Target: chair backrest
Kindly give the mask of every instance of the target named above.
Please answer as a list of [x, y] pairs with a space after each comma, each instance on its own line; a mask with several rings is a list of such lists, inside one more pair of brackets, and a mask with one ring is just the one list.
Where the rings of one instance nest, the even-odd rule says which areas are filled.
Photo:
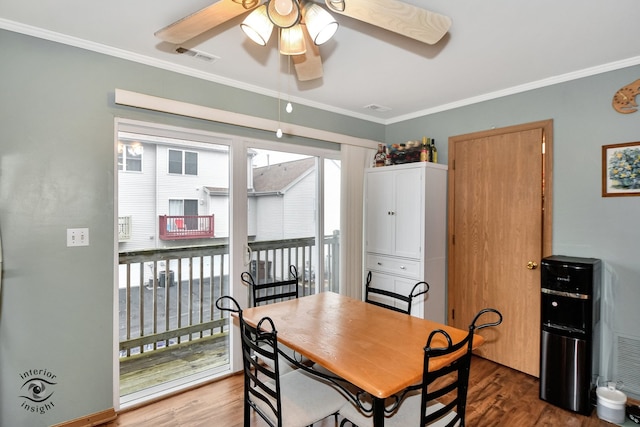
[[[243, 359], [244, 381], [244, 419], [249, 421], [249, 412], [252, 407], [265, 421], [269, 426], [276, 427], [282, 426], [282, 412], [277, 335], [274, 323], [269, 317], [262, 318], [255, 327], [246, 323], [242, 315], [242, 311], [237, 301], [229, 296], [223, 296], [216, 300], [216, 306], [219, 310], [232, 312], [238, 315], [240, 326]], [[257, 399], [265, 403], [260, 405], [255, 405]], [[269, 410], [272, 414], [265, 413]], [[276, 424], [271, 421], [276, 419]]]
[[365, 292], [365, 302], [396, 311], [407, 314], [411, 313], [413, 299], [421, 295], [426, 294], [429, 290], [429, 284], [423, 281], [416, 283], [409, 294], [405, 295], [388, 290], [375, 287], [371, 285], [372, 273], [368, 272], [366, 281]]
[[241, 273], [241, 281], [250, 288], [252, 293], [252, 306], [254, 307], [275, 302], [298, 298], [298, 273], [295, 264], [289, 267], [289, 280], [276, 281], [269, 283], [259, 283], [255, 281], [253, 276], [248, 272]]
[[[422, 386], [421, 421], [420, 426], [427, 426], [446, 415], [453, 414], [453, 418], [446, 424], [447, 427], [456, 425], [465, 426], [465, 417], [469, 376], [472, 352], [472, 342], [474, 333], [481, 329], [492, 326], [496, 326], [502, 323], [502, 314], [494, 308], [485, 308], [476, 314], [469, 327], [469, 331], [465, 339], [454, 345], [449, 335], [444, 330], [434, 330], [429, 336], [424, 351], [424, 368]], [[464, 348], [464, 354], [449, 365], [434, 371], [429, 372], [429, 363], [432, 358], [459, 351]], [[446, 395], [446, 403], [441, 407], [433, 412], [427, 411], [428, 403]], [[447, 347], [434, 349], [431, 345], [435, 335], [443, 335], [448, 343]], [[488, 313], [492, 313], [496, 320], [477, 325], [479, 318]]]

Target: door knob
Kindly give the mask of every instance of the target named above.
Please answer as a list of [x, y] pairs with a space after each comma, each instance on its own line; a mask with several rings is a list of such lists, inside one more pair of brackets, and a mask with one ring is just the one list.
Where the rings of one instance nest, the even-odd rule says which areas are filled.
[[527, 268], [530, 270], [534, 270], [538, 267], [538, 263], [537, 263], [534, 261], [529, 261], [527, 264]]

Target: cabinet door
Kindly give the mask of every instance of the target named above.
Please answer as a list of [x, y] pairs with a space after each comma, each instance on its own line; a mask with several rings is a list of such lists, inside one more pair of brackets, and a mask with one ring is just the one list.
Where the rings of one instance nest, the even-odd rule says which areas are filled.
[[394, 190], [393, 173], [386, 171], [374, 171], [366, 174], [366, 190], [365, 211], [366, 221], [365, 230], [366, 248], [367, 252], [372, 252], [386, 254], [393, 254], [394, 218]]
[[369, 172], [366, 176], [366, 199], [365, 203], [366, 217], [366, 251], [377, 253], [417, 259], [421, 258], [424, 221], [424, 168], [409, 168], [405, 169]]
[[413, 168], [395, 171], [394, 176], [394, 221], [393, 254], [400, 257], [415, 258], [421, 258], [424, 224], [427, 219], [424, 218], [424, 168]]

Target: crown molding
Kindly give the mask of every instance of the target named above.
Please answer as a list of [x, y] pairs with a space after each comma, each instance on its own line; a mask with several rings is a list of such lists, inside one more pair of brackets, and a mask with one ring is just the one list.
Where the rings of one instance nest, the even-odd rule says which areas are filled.
[[[122, 59], [189, 76], [262, 95], [278, 98], [278, 92], [223, 77], [210, 73], [204, 72], [144, 55], [66, 35], [0, 18], [0, 29], [6, 30], [95, 52]], [[384, 120], [368, 115], [355, 113], [352, 111], [341, 109], [331, 105], [315, 102], [290, 95], [289, 100], [295, 103], [341, 115], [347, 116], [385, 125]]]
[[408, 115], [398, 116], [392, 119], [387, 120], [386, 124], [391, 124], [445, 111], [499, 98], [549, 86], [599, 74], [624, 68], [640, 64], [640, 56], [636, 56], [631, 58], [584, 69], [516, 86], [474, 97], [465, 99], [451, 103], [441, 105], [433, 108], [417, 111]]

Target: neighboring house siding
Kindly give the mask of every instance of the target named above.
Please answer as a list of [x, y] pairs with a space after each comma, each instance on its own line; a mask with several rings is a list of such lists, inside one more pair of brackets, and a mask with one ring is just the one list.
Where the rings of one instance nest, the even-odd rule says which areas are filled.
[[127, 216], [131, 217], [131, 237], [128, 241], [119, 243], [119, 251], [125, 251], [133, 249], [151, 248], [155, 247], [156, 223], [154, 209], [155, 205], [156, 149], [155, 144], [143, 144], [142, 172], [136, 172], [118, 171], [118, 216], [123, 217]]
[[[132, 224], [131, 240], [119, 243], [119, 251], [184, 245], [186, 241], [164, 241], [159, 239], [158, 216], [169, 215], [169, 200], [197, 200], [198, 215], [215, 215], [214, 222], [215, 237], [228, 237], [228, 196], [210, 196], [205, 190], [206, 185], [228, 189], [229, 179], [228, 153], [222, 151], [208, 150], [201, 147], [185, 150], [198, 153], [198, 175], [169, 174], [168, 169], [168, 150], [173, 149], [184, 151], [185, 147], [160, 144], [144, 144], [142, 172], [127, 172], [119, 171], [119, 184], [118, 217], [131, 216]], [[203, 244], [210, 239], [204, 239], [197, 244]], [[187, 244], [195, 244], [195, 240], [190, 240]]]
[[[229, 237], [229, 176], [228, 153], [201, 146], [189, 148], [179, 144], [172, 145], [164, 142], [144, 144], [143, 172], [119, 172], [119, 216], [132, 216], [132, 235], [129, 241], [121, 242], [119, 246], [120, 251], [207, 243], [211, 239], [159, 240], [159, 215], [183, 215], [176, 206], [170, 209], [170, 200], [194, 200], [199, 216], [214, 215], [214, 230], [216, 239]], [[256, 171], [261, 180], [258, 186], [262, 189], [248, 198], [248, 235], [255, 240], [273, 240], [314, 236], [317, 222], [316, 205], [316, 178], [314, 157], [302, 160], [282, 163], [259, 169], [251, 169], [250, 177]], [[169, 150], [198, 152], [198, 175], [169, 173]], [[247, 187], [252, 188], [256, 182], [251, 182]]]
[[256, 236], [257, 230], [257, 215], [256, 215], [258, 200], [256, 197], [248, 197], [248, 224], [247, 222], [248, 230], [248, 237]]
[[261, 196], [256, 198], [256, 224], [257, 232], [255, 240], [271, 240], [282, 239], [284, 234], [283, 211], [284, 205], [282, 196], [272, 195], [267, 196]]
[[311, 169], [302, 179], [297, 182], [292, 184], [283, 197], [283, 238], [306, 237], [311, 237], [315, 235], [317, 219], [316, 210], [316, 182], [315, 169]]
[[341, 178], [340, 161], [336, 160], [326, 160], [324, 167], [324, 228], [324, 235], [330, 235], [340, 230], [341, 196]]
[[256, 212], [263, 214], [255, 216], [257, 231], [256, 240], [268, 240], [307, 237], [311, 237], [315, 235], [317, 217], [316, 212], [316, 179], [315, 168], [310, 170], [297, 180], [293, 182], [279, 195], [272, 194], [255, 197]]
[[208, 206], [206, 206], [206, 210], [203, 210], [199, 215], [214, 215], [214, 223], [215, 237], [218, 238], [225, 237], [225, 238], [229, 237], [229, 198], [226, 194], [225, 196], [216, 195], [208, 197]]
[[172, 174], [168, 172], [168, 155], [169, 149], [182, 149], [173, 147], [159, 146], [157, 152], [157, 209], [158, 215], [170, 215], [169, 206], [169, 200], [198, 200], [198, 215], [205, 215], [209, 213], [204, 211], [204, 202], [206, 198], [204, 187], [205, 185], [228, 186], [228, 177], [225, 176], [225, 181], [216, 181], [217, 175], [214, 171], [219, 170], [214, 165], [221, 161], [219, 158], [220, 154], [199, 150], [190, 150], [198, 152], [198, 175], [186, 175]]

